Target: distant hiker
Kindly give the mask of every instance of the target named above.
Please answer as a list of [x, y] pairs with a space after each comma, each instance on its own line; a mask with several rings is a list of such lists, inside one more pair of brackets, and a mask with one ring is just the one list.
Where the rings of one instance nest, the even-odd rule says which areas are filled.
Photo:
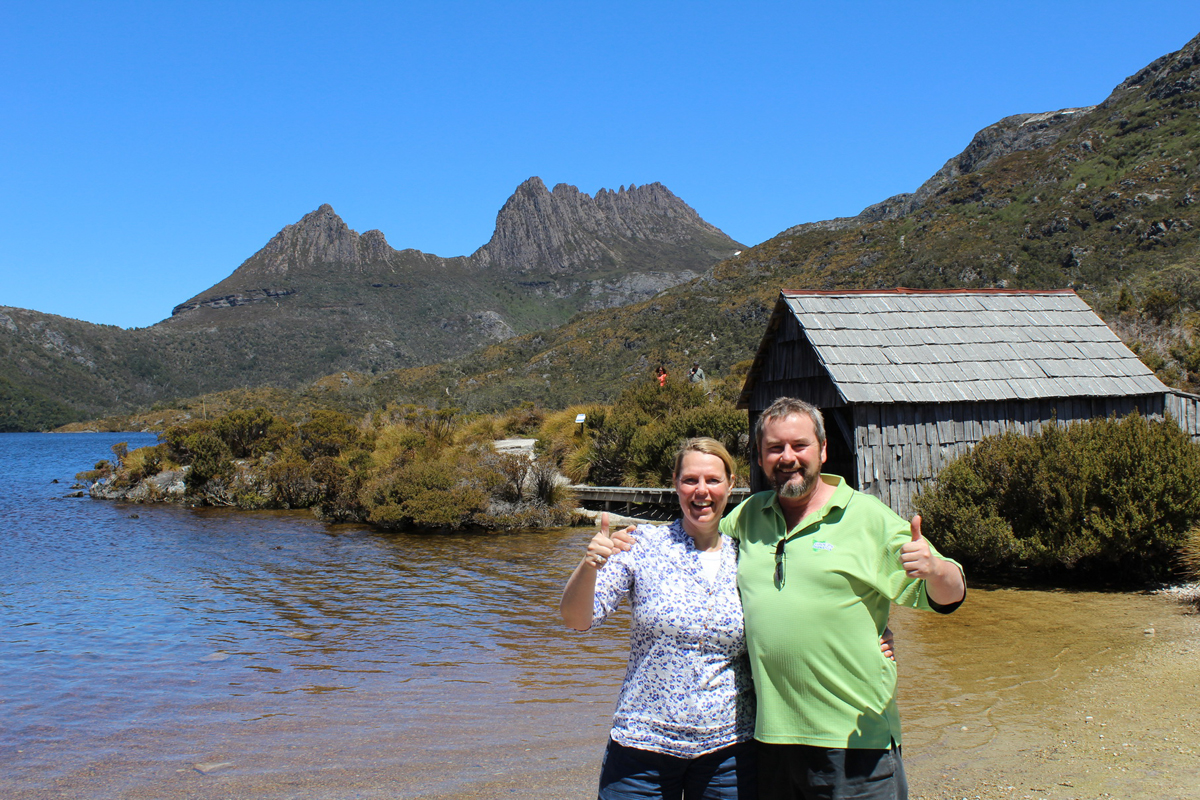
[[660, 388], [665, 386], [667, 379], [667, 372], [661, 363], [654, 372]]
[[707, 391], [707, 382], [705, 374], [698, 362], [694, 362], [689, 373], [689, 381], [694, 384], [702, 384]]

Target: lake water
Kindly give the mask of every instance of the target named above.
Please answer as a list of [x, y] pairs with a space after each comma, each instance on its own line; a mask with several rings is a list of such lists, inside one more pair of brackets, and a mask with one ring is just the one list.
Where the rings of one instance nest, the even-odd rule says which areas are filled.
[[[556, 609], [563, 582], [580, 556], [591, 531], [439, 536], [380, 533], [361, 526], [322, 524], [305, 513], [262, 513], [121, 504], [67, 497], [75, 473], [110, 455], [114, 442], [153, 443], [147, 434], [2, 434], [0, 438], [0, 518], [5, 521], [4, 555], [0, 565], [0, 798], [561, 798], [594, 796], [595, 777], [627, 651], [623, 624], [587, 635], [563, 630]], [[1042, 710], [1082, 677], [1143, 647], [1143, 629], [1156, 624], [1162, 633], [1185, 624], [1163, 600], [1144, 596], [973, 590], [968, 603], [950, 618], [897, 613], [907, 754], [917, 773], [948, 750], [976, 754], [1003, 729], [1037, 728]]]

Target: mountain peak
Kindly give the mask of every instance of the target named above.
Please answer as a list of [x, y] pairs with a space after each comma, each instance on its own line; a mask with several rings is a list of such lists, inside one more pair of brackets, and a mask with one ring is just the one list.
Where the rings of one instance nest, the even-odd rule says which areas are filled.
[[325, 203], [293, 224], [286, 226], [278, 233], [257, 253], [245, 262], [239, 270], [252, 265], [255, 271], [264, 276], [282, 276], [297, 268], [328, 264], [357, 266], [388, 261], [395, 252], [387, 243], [382, 231], [374, 230], [360, 235], [349, 227], [329, 204]]
[[693, 246], [701, 239], [706, 249], [730, 255], [741, 246], [706, 221], [662, 184], [621, 186], [617, 191], [600, 189], [594, 197], [567, 183], [558, 183], [551, 192], [536, 175], [523, 182], [498, 212], [495, 231], [490, 241], [471, 256], [479, 265], [520, 273], [540, 272], [563, 274], [605, 265], [618, 268], [626, 262], [622, 253], [634, 242], [667, 249]]

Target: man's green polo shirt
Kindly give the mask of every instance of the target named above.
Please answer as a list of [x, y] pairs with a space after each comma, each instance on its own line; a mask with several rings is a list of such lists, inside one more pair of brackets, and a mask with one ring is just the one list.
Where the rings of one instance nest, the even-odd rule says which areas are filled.
[[[756, 739], [768, 743], [809, 745], [833, 748], [887, 748], [901, 740], [898, 709], [895, 700], [897, 672], [895, 663], [881, 654], [878, 639], [886, 626], [891, 602], [929, 610], [924, 581], [907, 577], [899, 559], [900, 547], [911, 539], [910, 524], [877, 499], [850, 488], [839, 476], [822, 475], [822, 480], [837, 487], [828, 503], [789, 531], [773, 490], [752, 495], [721, 521], [721, 531], [739, 540], [738, 584], [744, 611], [747, 639], [757, 697]], [[781, 560], [782, 583], [778, 580], [776, 551], [780, 540], [785, 540]]]

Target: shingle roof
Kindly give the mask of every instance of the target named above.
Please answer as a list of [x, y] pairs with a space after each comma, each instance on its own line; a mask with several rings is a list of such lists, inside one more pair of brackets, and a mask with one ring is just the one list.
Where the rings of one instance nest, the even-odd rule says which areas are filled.
[[795, 317], [847, 403], [987, 401], [1052, 397], [1117, 396], [1163, 393], [1168, 390], [1073, 291], [1029, 292], [986, 290], [923, 291], [897, 290], [876, 292], [782, 292], [781, 301]]

